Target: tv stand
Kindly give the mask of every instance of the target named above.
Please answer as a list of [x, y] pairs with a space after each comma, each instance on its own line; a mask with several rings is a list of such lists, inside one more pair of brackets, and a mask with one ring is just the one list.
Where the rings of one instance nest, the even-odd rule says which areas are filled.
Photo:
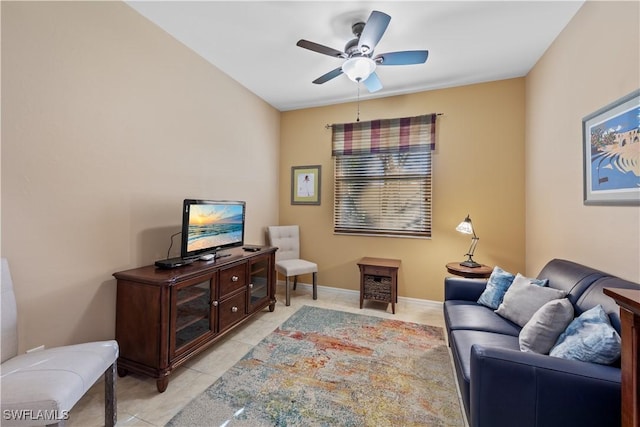
[[187, 265], [171, 269], [157, 268], [153, 265], [114, 273], [117, 283], [116, 320], [116, 339], [119, 343], [118, 374], [124, 377], [129, 371], [155, 378], [158, 392], [166, 391], [172, 371], [205, 350], [265, 308], [272, 312], [275, 308], [275, 247], [261, 247], [257, 252], [246, 252], [240, 247], [225, 251], [225, 258], [207, 261], [194, 261]]

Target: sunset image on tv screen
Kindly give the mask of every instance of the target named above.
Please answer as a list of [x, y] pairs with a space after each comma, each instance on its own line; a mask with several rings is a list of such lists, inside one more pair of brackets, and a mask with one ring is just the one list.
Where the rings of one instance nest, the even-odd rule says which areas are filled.
[[188, 252], [217, 247], [242, 241], [243, 213], [243, 206], [239, 205], [206, 205], [191, 205], [189, 213], [188, 240], [187, 247]]

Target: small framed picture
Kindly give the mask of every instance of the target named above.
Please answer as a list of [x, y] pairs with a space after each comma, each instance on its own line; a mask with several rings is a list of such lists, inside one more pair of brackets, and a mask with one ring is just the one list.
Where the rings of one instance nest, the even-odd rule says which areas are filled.
[[320, 205], [321, 181], [321, 165], [314, 165], [312, 166], [293, 166], [291, 172], [291, 205]]
[[583, 134], [583, 159], [584, 205], [640, 205], [640, 89], [612, 103], [583, 118], [582, 122]]

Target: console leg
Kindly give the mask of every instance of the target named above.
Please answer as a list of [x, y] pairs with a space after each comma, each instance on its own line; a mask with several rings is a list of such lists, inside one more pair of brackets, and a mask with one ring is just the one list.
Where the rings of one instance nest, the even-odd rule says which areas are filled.
[[117, 370], [118, 376], [123, 377], [124, 377], [129, 374], [128, 373], [129, 371], [125, 368], [123, 368], [118, 366]]
[[167, 375], [162, 378], [158, 379], [157, 379], [156, 383], [158, 392], [163, 393], [166, 389], [168, 385], [169, 381], [169, 376]]

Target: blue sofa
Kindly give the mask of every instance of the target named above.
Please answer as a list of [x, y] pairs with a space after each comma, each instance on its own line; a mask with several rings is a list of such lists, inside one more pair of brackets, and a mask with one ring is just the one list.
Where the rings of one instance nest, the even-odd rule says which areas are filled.
[[[560, 427], [577, 426], [618, 427], [621, 423], [621, 374], [619, 360], [611, 366], [563, 359], [541, 354], [520, 351], [518, 336], [522, 328], [496, 314], [493, 310], [476, 302], [484, 290], [487, 281], [483, 279], [471, 279], [447, 276], [445, 283], [444, 317], [455, 370], [467, 418], [471, 427]], [[613, 299], [603, 294], [604, 287], [640, 289], [639, 284], [621, 279], [601, 271], [566, 260], [554, 259], [545, 266], [537, 278], [549, 280], [549, 287], [566, 291], [576, 316], [600, 303], [609, 316], [612, 326], [620, 333], [619, 308]]]

